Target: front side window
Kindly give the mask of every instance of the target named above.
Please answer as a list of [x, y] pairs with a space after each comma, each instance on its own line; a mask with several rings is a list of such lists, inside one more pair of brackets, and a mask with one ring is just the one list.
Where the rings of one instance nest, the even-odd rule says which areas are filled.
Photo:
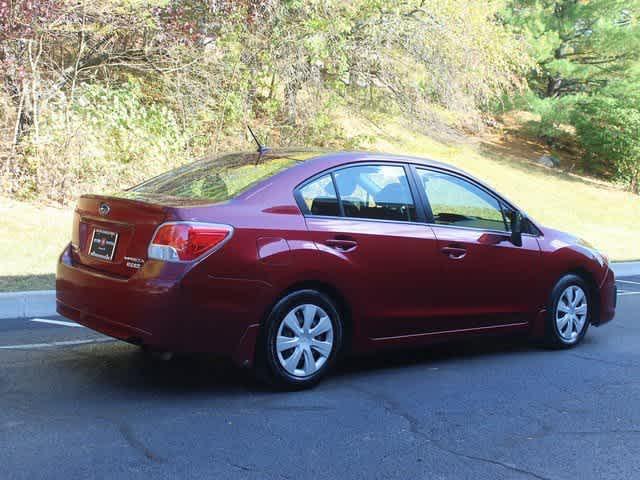
[[486, 230], [508, 231], [504, 216], [498, 200], [476, 185], [457, 176], [423, 169], [417, 169], [420, 185], [424, 187], [433, 215], [435, 224], [475, 228]]
[[350, 217], [383, 220], [412, 221], [416, 219], [416, 211], [404, 167], [391, 165], [362, 165], [337, 170], [334, 174], [338, 192], [345, 216]]

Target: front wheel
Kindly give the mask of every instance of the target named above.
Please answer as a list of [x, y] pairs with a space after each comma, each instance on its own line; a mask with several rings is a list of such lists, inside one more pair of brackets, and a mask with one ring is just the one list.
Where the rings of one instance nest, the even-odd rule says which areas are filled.
[[314, 290], [301, 290], [288, 295], [278, 302], [267, 319], [258, 350], [258, 375], [273, 384], [281, 387], [298, 389], [312, 387], [326, 374], [335, 362], [341, 347], [343, 327], [342, 320], [336, 307], [326, 295]]
[[546, 342], [549, 346], [557, 348], [569, 348], [576, 345], [584, 338], [591, 319], [593, 303], [588, 285], [582, 278], [576, 275], [570, 274], [561, 278], [553, 289], [548, 307], [546, 330]]

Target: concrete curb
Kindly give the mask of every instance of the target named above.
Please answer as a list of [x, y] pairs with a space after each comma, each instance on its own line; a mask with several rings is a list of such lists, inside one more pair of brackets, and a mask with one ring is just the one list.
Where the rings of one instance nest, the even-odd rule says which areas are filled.
[[640, 261], [630, 261], [628, 262], [616, 262], [611, 264], [611, 266], [616, 276], [616, 277], [635, 276], [640, 275]]
[[22, 318], [38, 316], [48, 316], [56, 314], [55, 290], [46, 290], [44, 291], [35, 291], [13, 292], [0, 293], [0, 319], [15, 318]]
[[[9, 292], [5, 293], [0, 292], [0, 319], [19, 318], [23, 318], [41, 316], [50, 316], [56, 314], [55, 290], [45, 290], [43, 291]], [[620, 262], [612, 263], [611, 265], [617, 277], [633, 276], [640, 275], [640, 261], [633, 262]]]

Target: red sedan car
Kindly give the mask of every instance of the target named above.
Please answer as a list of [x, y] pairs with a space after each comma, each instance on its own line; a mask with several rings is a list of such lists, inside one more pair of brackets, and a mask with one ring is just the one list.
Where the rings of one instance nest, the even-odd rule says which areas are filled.
[[579, 344], [590, 324], [599, 325], [613, 319], [616, 302], [614, 276], [607, 259], [583, 240], [537, 224], [507, 199], [468, 174], [444, 164], [418, 158], [367, 153], [333, 153], [298, 150], [232, 154], [188, 164], [113, 196], [84, 195], [76, 207], [72, 240], [60, 256], [57, 273], [57, 309], [60, 314], [107, 335], [156, 350], [216, 353], [230, 357], [241, 366], [254, 366], [263, 378], [287, 387], [310, 387], [326, 374], [342, 355], [391, 347], [414, 346], [471, 335], [519, 332], [561, 349]]

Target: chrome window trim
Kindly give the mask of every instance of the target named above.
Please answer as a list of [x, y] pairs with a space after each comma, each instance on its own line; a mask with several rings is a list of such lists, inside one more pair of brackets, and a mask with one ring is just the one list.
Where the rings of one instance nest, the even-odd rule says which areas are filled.
[[[293, 190], [293, 195], [296, 202], [304, 217], [323, 218], [333, 218], [365, 220], [384, 222], [405, 223], [425, 223], [418, 220], [421, 215], [422, 204], [418, 201], [419, 193], [415, 191], [411, 179], [410, 163], [399, 161], [395, 162], [382, 160], [381, 161], [371, 160], [370, 161], [352, 162], [332, 167], [317, 173], [296, 185]], [[341, 197], [335, 177], [335, 173], [345, 169], [363, 166], [382, 166], [384, 165], [397, 167], [403, 169], [409, 190], [415, 212], [416, 220], [409, 220], [405, 221], [397, 220], [384, 220], [361, 217], [349, 217], [345, 215]], [[341, 215], [337, 217], [331, 216], [315, 215], [310, 212], [301, 194], [301, 189], [326, 175], [330, 175], [332, 180]]]
[[[523, 235], [537, 238], [543, 236], [542, 231], [534, 222], [530, 220], [526, 214], [503, 197], [498, 193], [483, 185], [462, 173], [435, 166], [428, 166], [416, 164], [412, 164], [416, 170], [423, 169], [421, 170], [433, 171], [446, 174], [457, 177], [475, 186], [496, 200], [499, 206], [505, 205], [513, 210], [518, 211], [532, 224], [534, 228], [540, 232], [539, 234], [521, 233]], [[511, 233], [511, 229], [505, 230], [484, 229], [476, 227], [467, 227], [434, 223], [426, 223], [431, 226], [454, 228], [481, 231], [489, 233], [497, 233], [506, 234]], [[424, 193], [429, 203], [428, 195], [424, 192]]]
[[[507, 235], [511, 232], [498, 230], [484, 229], [472, 227], [468, 227], [430, 223], [428, 222], [409, 221], [389, 220], [383, 220], [366, 218], [354, 217], [327, 216], [323, 215], [303, 214], [304, 218], [331, 220], [362, 221], [381, 223], [391, 223], [417, 225], [442, 228], [449, 228], [463, 230], [468, 230], [486, 233], [493, 233]], [[522, 233], [523, 236], [538, 238], [538, 235], [527, 233]]]
[[392, 220], [385, 220], [368, 218], [356, 217], [352, 217], [330, 216], [323, 215], [303, 214], [304, 218], [319, 219], [332, 220], [355, 221], [361, 221], [381, 223], [410, 224], [408, 225], [420, 225], [424, 226], [429, 224], [422, 222], [414, 221]]
[[[500, 215], [505, 228], [504, 230], [487, 229], [476, 227], [459, 227], [462, 228], [466, 228], [492, 232], [510, 233], [504, 212], [504, 204], [507, 203], [493, 192], [479, 184], [464, 176], [451, 172], [434, 170], [426, 167], [416, 167], [416, 175], [420, 175], [419, 171], [423, 170], [427, 172], [433, 172], [451, 176], [467, 183], [476, 188], [487, 195], [496, 202], [498, 208], [496, 210]], [[425, 187], [424, 195], [432, 212], [431, 201]], [[441, 226], [456, 226], [454, 225], [442, 224], [434, 222], [431, 224]], [[496, 208], [493, 205], [492, 208]]]
[[[544, 237], [543, 231], [525, 213], [492, 189], [479, 183], [464, 173], [449, 169], [445, 166], [417, 164], [410, 158], [395, 161], [391, 160], [379, 160], [353, 161], [343, 164], [327, 168], [298, 183], [293, 189], [293, 196], [304, 218], [310, 218], [367, 221], [372, 222], [426, 225], [431, 227], [450, 228], [500, 234], [509, 234], [510, 230], [505, 231], [501, 230], [483, 229], [475, 227], [467, 227], [432, 223], [432, 222], [416, 220], [412, 221], [386, 220], [354, 217], [315, 215], [308, 211], [305, 203], [300, 195], [300, 189], [319, 178], [326, 175], [333, 177], [333, 173], [342, 169], [362, 165], [392, 165], [404, 167], [416, 210], [426, 208], [421, 200], [416, 202], [416, 195], [420, 197], [420, 192], [415, 192], [410, 180], [413, 176], [410, 168], [435, 171], [457, 176], [471, 183], [487, 193], [498, 201], [515, 210], [520, 211], [539, 234], [522, 233], [523, 236], [538, 238]], [[339, 193], [334, 180], [334, 186], [340, 207]], [[419, 184], [414, 186], [419, 189]]]

